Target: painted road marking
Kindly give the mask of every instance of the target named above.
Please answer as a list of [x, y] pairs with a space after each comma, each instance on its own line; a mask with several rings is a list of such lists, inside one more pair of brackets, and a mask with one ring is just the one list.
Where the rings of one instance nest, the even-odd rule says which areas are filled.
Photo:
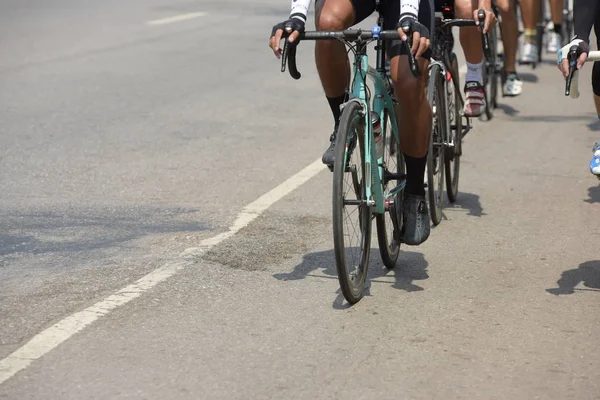
[[123, 288], [92, 306], [71, 315], [33, 337], [30, 341], [5, 358], [0, 361], [0, 385], [20, 371], [26, 368], [33, 362], [46, 354], [103, 316], [137, 298], [157, 285], [193, 263], [188, 257], [198, 255], [215, 246], [234, 235], [249, 224], [271, 206], [325, 169], [325, 165], [318, 159], [276, 187], [243, 208], [227, 231], [213, 237], [201, 241], [197, 247], [187, 249], [181, 254], [180, 258], [151, 272], [135, 282]]
[[166, 18], [156, 20], [148, 21], [147, 24], [150, 25], [162, 25], [179, 22], [194, 19], [208, 15], [204, 12], [196, 12], [194, 13], [190, 13], [178, 15]]

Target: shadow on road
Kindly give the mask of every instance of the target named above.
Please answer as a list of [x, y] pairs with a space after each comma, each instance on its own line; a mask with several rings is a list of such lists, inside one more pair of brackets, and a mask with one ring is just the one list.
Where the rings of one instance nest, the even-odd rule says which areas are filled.
[[468, 211], [467, 215], [472, 216], [481, 217], [487, 215], [487, 214], [483, 212], [483, 208], [481, 204], [479, 195], [470, 193], [459, 192], [457, 196], [456, 202], [453, 204], [449, 204], [444, 210], [453, 210], [460, 209]]
[[498, 109], [499, 109], [503, 110], [506, 115], [511, 116], [516, 116], [518, 113], [519, 115], [519, 110], [516, 109], [509, 105], [505, 104], [498, 104]]
[[513, 119], [516, 121], [527, 122], [554, 122], [581, 121], [590, 118], [590, 114], [576, 115], [539, 115], [517, 116]]
[[588, 188], [588, 194], [589, 198], [585, 200], [585, 202], [590, 203], [600, 203], [600, 183], [599, 185]]
[[526, 73], [521, 72], [520, 74], [519, 72], [519, 76], [523, 82], [535, 83], [539, 81], [539, 79], [537, 75], [533, 73], [525, 72]]
[[[568, 294], [572, 294], [577, 290], [600, 291], [600, 260], [583, 262], [577, 269], [568, 270], [562, 273], [561, 277], [557, 282], [558, 288], [551, 288], [546, 290], [547, 292], [555, 295]], [[584, 283], [582, 284], [589, 289], [578, 289], [574, 288], [580, 283]]]
[[50, 212], [12, 213], [5, 215], [0, 214], [0, 224], [3, 228], [0, 232], [0, 257], [20, 253], [40, 254], [58, 252], [77, 252], [121, 246], [126, 242], [146, 235], [177, 232], [194, 232], [205, 231], [207, 227], [195, 221], [186, 221], [181, 218], [186, 214], [196, 212], [196, 210], [179, 209], [124, 209], [84, 210], [61, 213]]
[[600, 119], [595, 119], [595, 120], [587, 125], [589, 129], [589, 130], [594, 131], [600, 131]]
[[[371, 296], [371, 283], [390, 283], [394, 288], [408, 292], [421, 291], [425, 289], [417, 285], [413, 282], [430, 278], [427, 272], [428, 263], [420, 252], [401, 251], [395, 269], [389, 270], [382, 263], [378, 248], [371, 248], [368, 276], [366, 286], [365, 296]], [[277, 279], [283, 281], [304, 279], [307, 277], [316, 278], [337, 279], [334, 250], [332, 249], [327, 251], [317, 252], [305, 255], [301, 263], [295, 267], [291, 273], [277, 273], [272, 276]], [[350, 307], [345, 301], [340, 289], [336, 298], [333, 303], [333, 307], [337, 309], [344, 309]], [[311, 273], [318, 270], [326, 276]], [[393, 278], [393, 282], [383, 278]]]

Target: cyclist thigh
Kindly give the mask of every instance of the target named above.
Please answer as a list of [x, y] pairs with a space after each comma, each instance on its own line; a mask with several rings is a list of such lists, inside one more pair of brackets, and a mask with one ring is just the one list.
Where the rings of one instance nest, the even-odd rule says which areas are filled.
[[506, 15], [510, 12], [511, 14], [513, 11], [513, 0], [495, 0], [495, 2], [498, 8], [504, 17]]
[[[400, 3], [396, 0], [387, 0], [384, 4], [382, 11], [384, 18], [384, 30], [395, 30], [400, 16]], [[418, 18], [420, 23], [426, 27], [427, 27], [430, 33], [432, 32], [433, 21], [434, 13], [431, 9], [431, 5], [430, 0], [421, 0], [419, 6], [419, 13]], [[407, 47], [399, 40], [392, 41], [388, 41], [386, 50], [390, 60], [394, 57], [402, 55], [406, 56], [408, 53]], [[422, 56], [425, 59], [429, 59], [431, 55], [431, 50], [427, 50]], [[408, 66], [408, 60], [403, 62]]]
[[316, 9], [315, 16], [315, 23], [317, 30], [323, 31], [326, 30], [341, 30], [346, 29], [362, 21], [371, 15], [375, 9], [375, 0], [317, 0], [315, 5]]
[[473, 11], [477, 9], [478, 5], [477, 1], [473, 0], [455, 0], [456, 17], [462, 19], [473, 19]]

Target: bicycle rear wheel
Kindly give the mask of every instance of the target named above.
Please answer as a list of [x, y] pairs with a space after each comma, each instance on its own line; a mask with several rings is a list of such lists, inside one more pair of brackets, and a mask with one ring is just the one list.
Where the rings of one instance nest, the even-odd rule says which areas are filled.
[[[387, 203], [386, 211], [382, 214], [377, 214], [376, 219], [377, 235], [381, 258], [385, 266], [390, 269], [394, 268], [398, 258], [400, 247], [400, 234], [402, 226], [402, 214], [403, 188], [385, 202]], [[405, 168], [401, 152], [393, 134], [391, 127], [391, 121], [386, 110], [382, 126], [386, 127], [386, 140], [383, 158], [383, 168], [384, 170], [382, 182], [384, 198], [399, 185], [404, 183], [404, 178], [397, 176], [405, 174]]]
[[497, 33], [497, 26], [488, 32], [490, 51], [490, 59], [484, 61], [483, 76], [483, 82], [485, 90], [485, 99], [486, 103], [485, 116], [488, 121], [493, 118], [493, 111], [496, 107], [498, 82], [499, 75], [497, 71]]
[[366, 203], [365, 170], [365, 148], [364, 143], [365, 123], [361, 105], [356, 102], [349, 102], [343, 110], [341, 117], [336, 139], [335, 156], [333, 176], [333, 197], [332, 201], [334, 248], [339, 282], [344, 298], [353, 305], [363, 297], [369, 261], [372, 225], [372, 209]]
[[427, 98], [432, 109], [432, 132], [430, 137], [429, 150], [427, 158], [427, 184], [429, 204], [431, 219], [434, 225], [438, 225], [441, 221], [442, 215], [443, 188], [444, 182], [444, 137], [447, 137], [445, 118], [445, 110], [446, 102], [444, 101], [445, 93], [442, 79], [444, 79], [439, 65], [432, 65], [430, 72], [427, 90]]
[[[448, 87], [454, 91], [447, 96], [449, 102], [447, 110], [450, 114], [449, 146], [446, 147], [445, 158], [446, 191], [448, 199], [452, 204], [456, 201], [458, 190], [462, 136], [462, 117], [460, 113], [462, 108], [460, 92], [456, 88], [460, 88], [460, 84], [458, 72], [458, 63], [456, 55], [452, 53], [450, 59], [450, 67], [453, 80], [448, 83]], [[456, 80], [456, 85], [453, 81]]]

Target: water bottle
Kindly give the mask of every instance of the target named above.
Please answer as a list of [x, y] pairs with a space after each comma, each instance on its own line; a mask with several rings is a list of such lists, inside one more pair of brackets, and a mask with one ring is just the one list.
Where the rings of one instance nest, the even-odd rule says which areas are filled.
[[371, 112], [371, 119], [373, 134], [375, 139], [376, 151], [378, 159], [383, 157], [384, 147], [384, 142], [382, 134], [381, 120], [379, 115], [375, 112]]

